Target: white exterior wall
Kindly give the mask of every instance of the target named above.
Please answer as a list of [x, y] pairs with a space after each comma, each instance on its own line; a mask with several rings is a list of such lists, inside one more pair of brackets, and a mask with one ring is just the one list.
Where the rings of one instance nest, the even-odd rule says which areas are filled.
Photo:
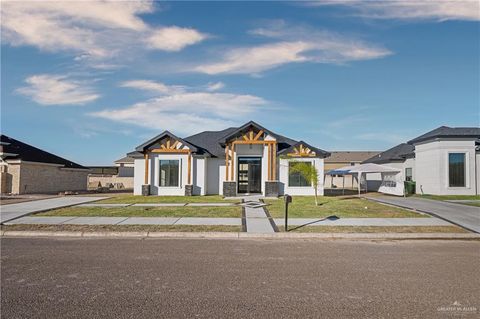
[[143, 159], [135, 159], [134, 162], [134, 195], [141, 195], [142, 193], [142, 185], [144, 184], [144, 180], [145, 160]]
[[476, 153], [476, 168], [475, 166], [476, 172], [476, 195], [479, 195], [480, 193], [480, 153]]
[[225, 178], [225, 159], [215, 158], [206, 158], [206, 194], [208, 195], [223, 194], [223, 182]]
[[312, 186], [302, 187], [292, 187], [288, 186], [288, 179], [289, 161], [296, 161], [313, 162], [313, 164], [316, 168], [318, 172], [319, 180], [318, 191], [318, 195], [324, 195], [324, 186], [323, 182], [324, 170], [324, 158], [303, 158], [285, 159], [281, 158], [279, 161], [279, 180], [281, 184], [280, 189], [280, 194], [299, 195], [314, 195], [315, 191]]
[[[475, 179], [475, 164], [476, 160], [475, 151], [475, 144], [473, 140], [451, 139], [441, 139], [415, 145], [415, 170], [416, 192], [420, 194], [449, 195], [474, 195], [476, 191], [475, 187], [477, 182]], [[466, 163], [465, 187], [449, 187], [448, 156], [449, 153], [465, 153]]]
[[193, 179], [192, 184], [193, 182], [193, 195], [206, 195], [207, 179], [206, 177], [207, 175], [206, 158], [196, 158], [194, 157], [192, 161]]

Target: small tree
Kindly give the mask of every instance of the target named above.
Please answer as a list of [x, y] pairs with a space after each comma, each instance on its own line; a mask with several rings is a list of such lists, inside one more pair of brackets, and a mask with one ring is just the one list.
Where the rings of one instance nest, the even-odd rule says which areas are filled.
[[295, 173], [299, 173], [303, 178], [313, 186], [315, 195], [315, 205], [318, 206], [318, 195], [319, 175], [318, 171], [316, 168], [312, 163], [308, 162], [295, 161], [293, 165], [291, 167], [291, 172]]

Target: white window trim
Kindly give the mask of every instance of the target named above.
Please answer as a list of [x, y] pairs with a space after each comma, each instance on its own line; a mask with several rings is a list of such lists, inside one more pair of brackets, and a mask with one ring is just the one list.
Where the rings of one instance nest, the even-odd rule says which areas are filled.
[[[460, 151], [447, 151], [446, 158], [446, 188], [450, 190], [454, 190], [469, 189], [470, 187], [470, 180], [469, 159], [469, 154], [471, 154], [467, 151], [458, 150]], [[465, 186], [450, 186], [449, 175], [449, 158], [450, 154], [464, 154], [465, 158]]]
[[[157, 158], [158, 175], [157, 173], [156, 176], [157, 187], [158, 187], [162, 189], [181, 189], [182, 187], [182, 166], [183, 168], [182, 158], [171, 159]], [[160, 161], [164, 160], [163, 161], [171, 160], [175, 160], [179, 161], [179, 167], [178, 186], [161, 186], [160, 179]]]
[[310, 185], [304, 186], [291, 186], [290, 184], [290, 180], [289, 175], [290, 177], [290, 163], [301, 162], [309, 162], [314, 168], [315, 166], [315, 160], [300, 160], [302, 161], [294, 160], [290, 160], [288, 161], [287, 174], [287, 182], [288, 188], [297, 189], [312, 188], [314, 187], [311, 182]]

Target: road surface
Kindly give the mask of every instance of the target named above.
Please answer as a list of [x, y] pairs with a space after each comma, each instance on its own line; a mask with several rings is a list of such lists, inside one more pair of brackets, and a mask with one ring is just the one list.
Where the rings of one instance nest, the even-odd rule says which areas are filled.
[[1, 318], [8, 318], [300, 318], [449, 318], [460, 314], [464, 318], [478, 318], [480, 306], [480, 243], [476, 241], [396, 241], [371, 242], [365, 241], [275, 240], [152, 239], [143, 240], [125, 239], [3, 238], [1, 242], [2, 253], [1, 294]]

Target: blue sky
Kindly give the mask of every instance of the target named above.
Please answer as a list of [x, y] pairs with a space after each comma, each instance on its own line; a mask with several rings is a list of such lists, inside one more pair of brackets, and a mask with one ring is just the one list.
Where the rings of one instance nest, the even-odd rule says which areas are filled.
[[12, 137], [86, 165], [109, 165], [147, 139], [167, 129], [182, 137], [201, 131], [221, 129], [253, 120], [278, 133], [302, 140], [326, 150], [384, 150], [441, 125], [456, 126], [479, 126], [480, 10], [478, 1], [373, 1], [368, 2], [339, 0], [309, 3], [275, 2], [75, 2], [2, 2], [1, 101], [1, 132]]

